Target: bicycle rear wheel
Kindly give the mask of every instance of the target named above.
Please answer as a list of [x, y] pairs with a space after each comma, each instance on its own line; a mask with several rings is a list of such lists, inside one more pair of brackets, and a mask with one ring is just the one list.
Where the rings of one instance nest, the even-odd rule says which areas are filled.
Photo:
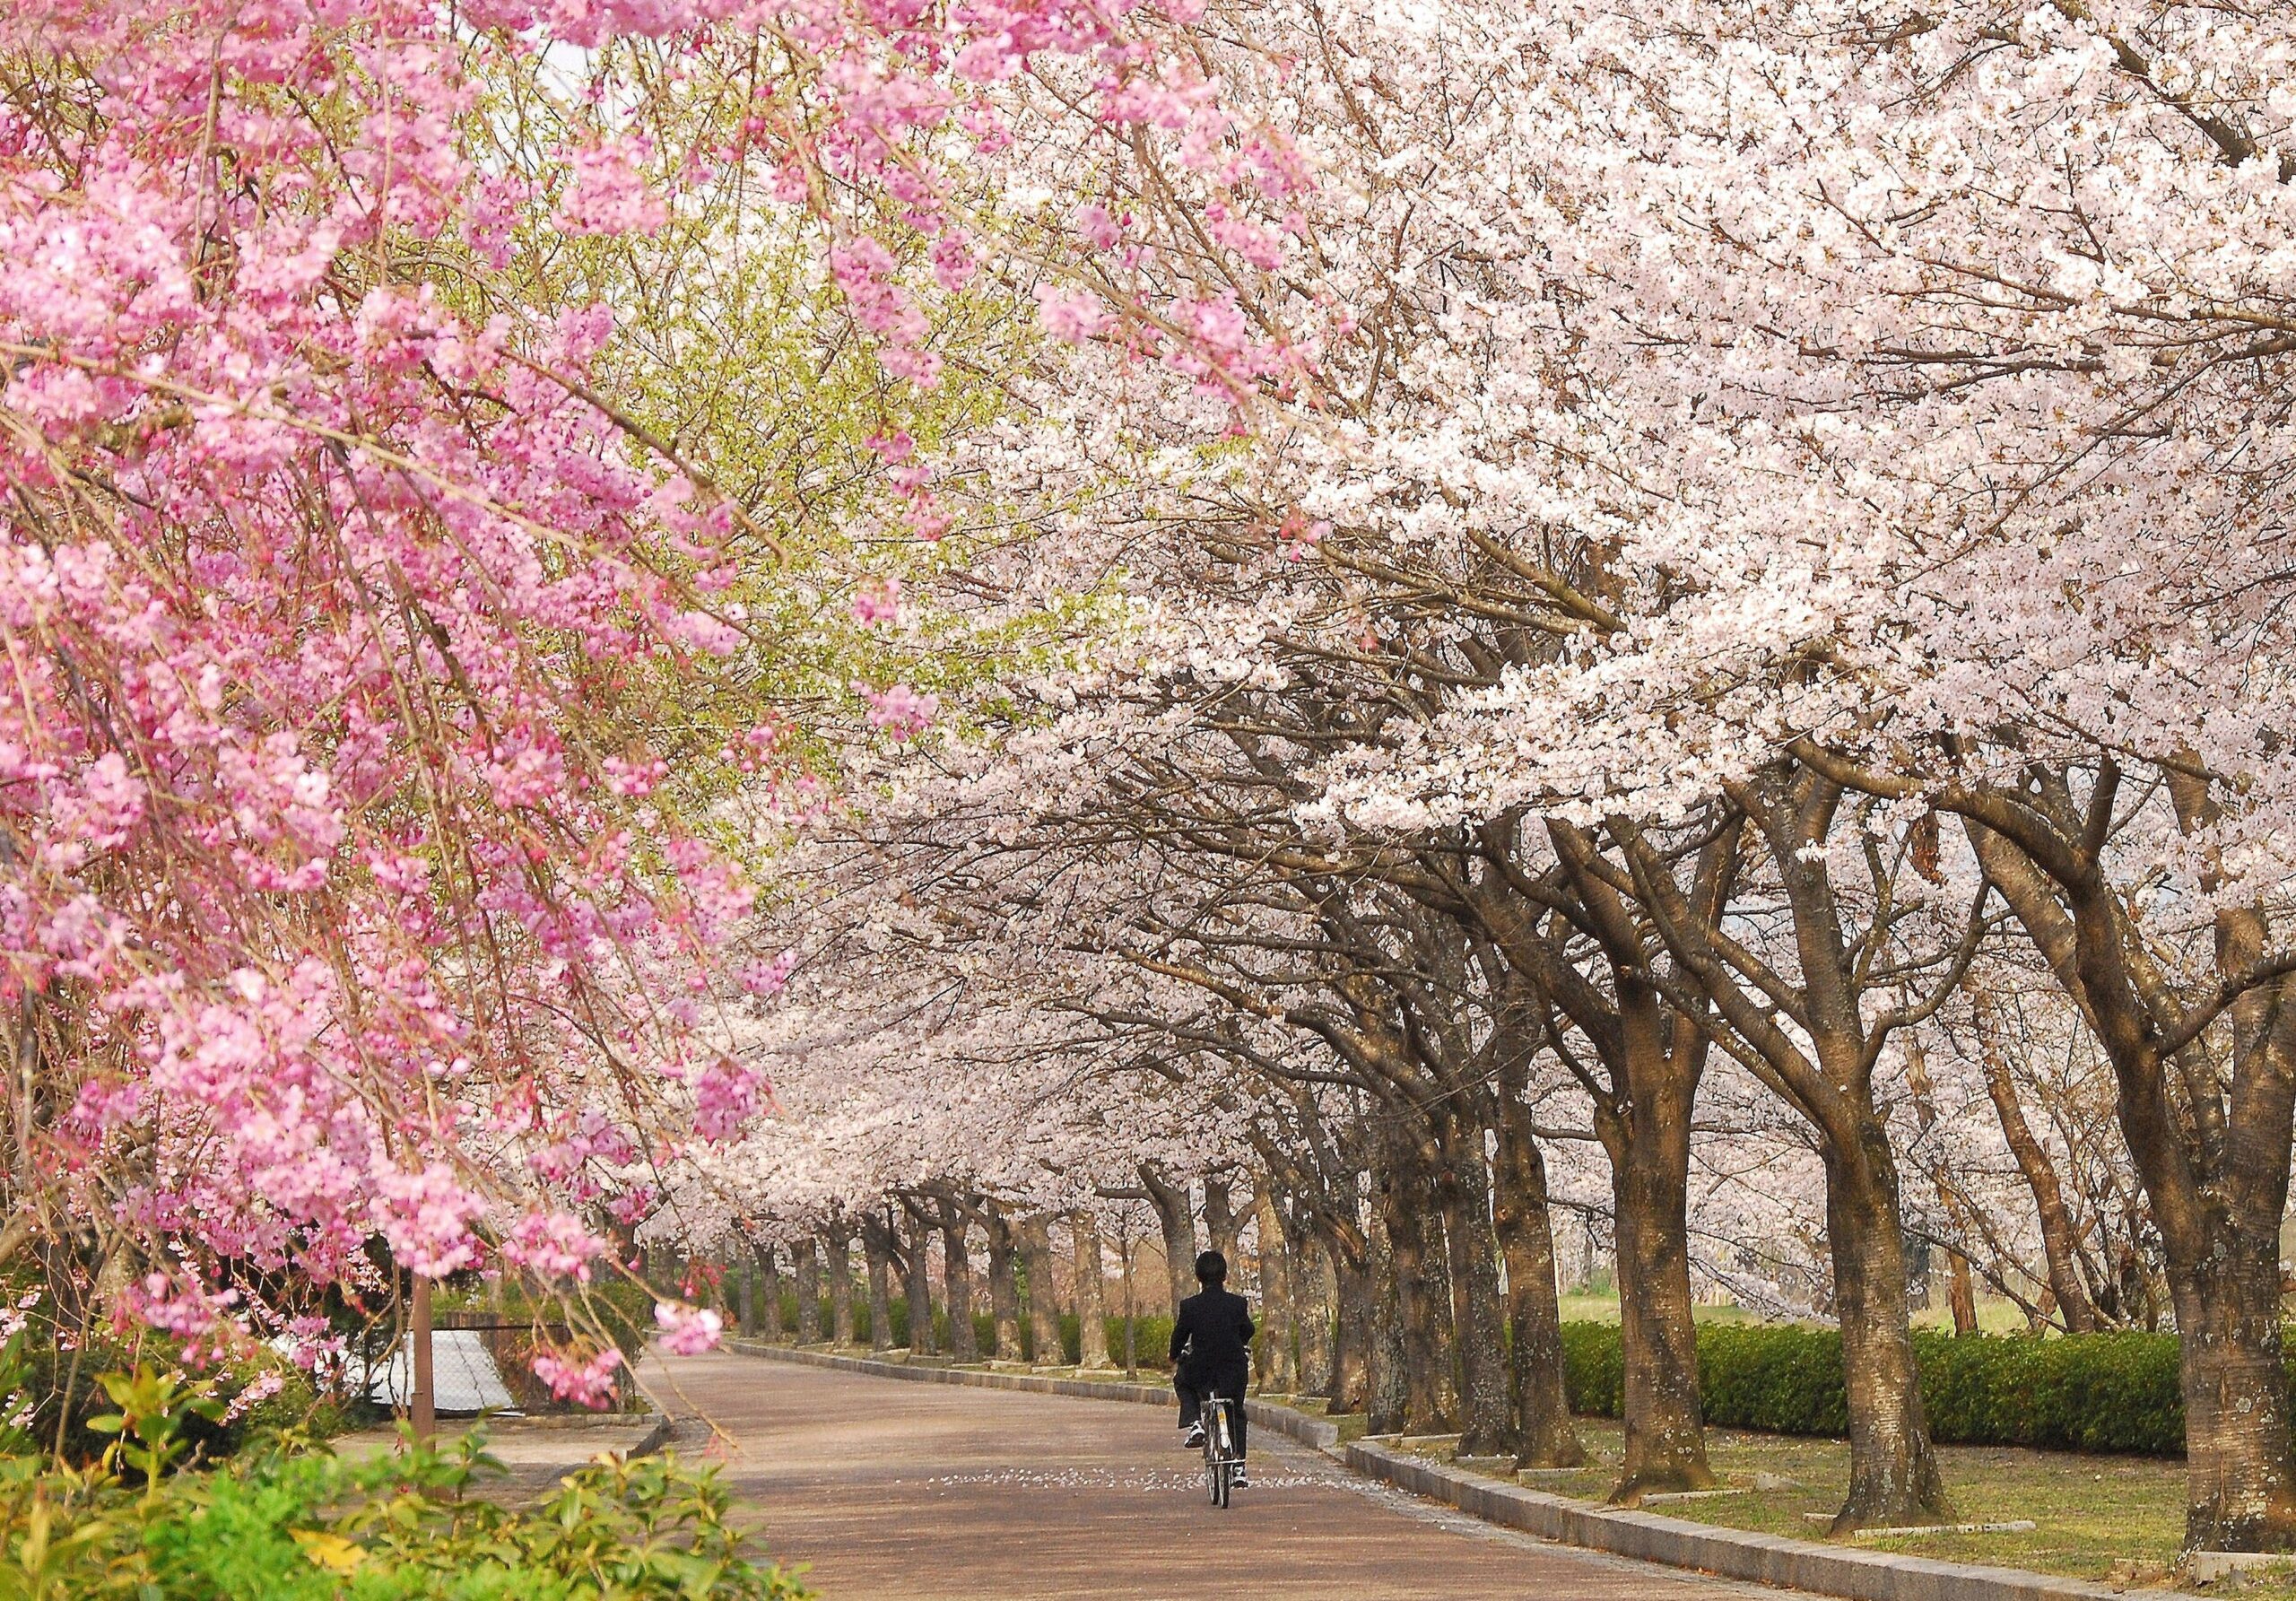
[[1213, 1499], [1222, 1510], [1229, 1506], [1233, 1476], [1235, 1456], [1232, 1442], [1232, 1421], [1228, 1404], [1223, 1401], [1211, 1407], [1213, 1427], [1207, 1431], [1207, 1446], [1213, 1457], [1214, 1483]]

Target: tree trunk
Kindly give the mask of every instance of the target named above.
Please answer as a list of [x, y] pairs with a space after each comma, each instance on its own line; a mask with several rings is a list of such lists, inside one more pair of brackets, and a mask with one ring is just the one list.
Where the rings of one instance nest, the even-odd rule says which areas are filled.
[[1048, 1218], [1040, 1214], [1026, 1220], [1016, 1228], [1026, 1285], [1025, 1301], [1031, 1345], [1029, 1359], [1039, 1367], [1063, 1365], [1065, 1355], [1059, 1325], [1054, 1261]]
[[2180, 1338], [2180, 1378], [2186, 1413], [2188, 1491], [2187, 1548], [2205, 1550], [2274, 1551], [2296, 1548], [2296, 1478], [2292, 1478], [2288, 1388], [2280, 1328], [2281, 1297], [2276, 1256], [2228, 1243], [2213, 1274], [2170, 1266], [2173, 1300]]
[[1123, 1350], [1124, 1370], [1128, 1378], [1137, 1376], [1137, 1304], [1134, 1245], [1129, 1236], [1128, 1225], [1119, 1242], [1123, 1301]]
[[959, 1362], [976, 1362], [979, 1356], [978, 1336], [972, 1318], [973, 1280], [966, 1238], [966, 1222], [954, 1206], [944, 1204], [942, 1225], [944, 1269], [944, 1297], [948, 1311], [950, 1354]]
[[[2213, 1051], [2196, 1040], [2167, 1050], [2156, 1006], [2144, 996], [2149, 960], [2119, 899], [2101, 874], [2059, 874], [2045, 884], [2039, 863], [1971, 819], [1968, 832], [1987, 874], [2088, 1022], [2115, 1066], [2119, 1123], [2158, 1229], [2179, 1331], [2187, 1446], [2187, 1548], [2242, 1551], [2296, 1550], [2296, 1480], [2279, 1333], [2278, 1243], [2289, 1195], [2292, 1126], [2296, 1126], [2296, 985], [2289, 977], [2250, 988], [2227, 1009]], [[2269, 946], [2270, 928], [2262, 909], [2220, 904], [2215, 913], [2217, 968], [2228, 978], [2255, 965]], [[2169, 775], [2180, 821], [2196, 827], [2213, 819], [2215, 804], [2200, 780]], [[2101, 768], [2089, 804], [2092, 820], [2111, 817], [2116, 781]], [[2129, 1260], [2132, 1296], [2144, 1287]], [[2059, 792], [2057, 810], [2070, 811], [2070, 796]]]
[[849, 1346], [857, 1343], [857, 1324], [855, 1316], [851, 1262], [852, 1233], [841, 1223], [823, 1232], [823, 1245], [831, 1318], [831, 1338], [838, 1346]]
[[1827, 1218], [1848, 1410], [1851, 1463], [1848, 1494], [1831, 1527], [1838, 1536], [1861, 1527], [1935, 1523], [1951, 1512], [1923, 1414], [1918, 1370], [1909, 1332], [1906, 1267], [1896, 1173], [1885, 1131], [1876, 1119], [1862, 1119], [1859, 1128], [1824, 1142], [1827, 1179]]
[[1368, 1241], [1362, 1253], [1348, 1252], [1327, 1241], [1332, 1274], [1332, 1382], [1325, 1394], [1335, 1413], [1368, 1413], [1370, 1408], [1370, 1353], [1377, 1345], [1381, 1301]]
[[876, 1353], [892, 1347], [890, 1284], [892, 1256], [897, 1248], [889, 1219], [874, 1216], [862, 1222], [861, 1234], [865, 1263], [870, 1326], [870, 1347]]
[[[1387, 1431], [1425, 1436], [1451, 1431], [1448, 1275], [1428, 1238], [1428, 1225], [1436, 1216], [1433, 1179], [1418, 1153], [1398, 1152], [1379, 1189], [1390, 1257], [1380, 1300], [1393, 1302], [1394, 1343], [1384, 1353], [1400, 1360], [1401, 1411]], [[1390, 1379], [1383, 1400], [1392, 1400], [1397, 1389]]]
[[1299, 1361], [1298, 1393], [1333, 1398], [1335, 1368], [1333, 1349], [1337, 1290], [1330, 1256], [1312, 1229], [1287, 1219], [1293, 1299], [1293, 1320], [1298, 1332]]
[[1976, 1336], [1979, 1332], [1972, 1277], [1968, 1259], [1961, 1252], [1947, 1248], [1949, 1275], [1949, 1301], [1957, 1337]]
[[929, 1249], [932, 1231], [925, 1215], [912, 1205], [903, 1203], [909, 1220], [909, 1240], [904, 1257], [906, 1308], [908, 1318], [909, 1349], [913, 1356], [934, 1355], [935, 1349], [932, 1315]]
[[1174, 1185], [1152, 1168], [1144, 1164], [1140, 1170], [1143, 1184], [1158, 1217], [1165, 1254], [1172, 1315], [1177, 1315], [1180, 1301], [1196, 1292], [1193, 1266], [1197, 1251], [1196, 1231], [1188, 1187], [1185, 1181]]
[[[431, 1279], [419, 1275], [413, 1278], [408, 1341], [411, 1358], [411, 1393], [408, 1421], [413, 1436], [418, 1441], [428, 1445], [436, 1435], [436, 1403]], [[67, 1408], [70, 1398], [67, 1394], [63, 1402]]]
[[1647, 1493], [1706, 1489], [1716, 1484], [1704, 1441], [1687, 1232], [1690, 1126], [1696, 1076], [1675, 1074], [1659, 1051], [1630, 1075], [1626, 1125], [1597, 1111], [1597, 1127], [1612, 1157], [1616, 1268], [1622, 1321], [1624, 1456], [1612, 1499], [1632, 1503]]
[[1072, 1234], [1076, 1310], [1079, 1324], [1079, 1363], [1086, 1369], [1106, 1369], [1111, 1364], [1106, 1333], [1107, 1310], [1102, 1258], [1102, 1242], [1095, 1223], [1089, 1214], [1078, 1213], [1072, 1223]]
[[802, 1237], [791, 1244], [796, 1299], [796, 1339], [800, 1345], [820, 1343], [821, 1335], [820, 1277], [816, 1242], [811, 1235]]
[[761, 1307], [760, 1332], [768, 1341], [778, 1341], [788, 1330], [783, 1316], [782, 1280], [777, 1248], [770, 1243], [761, 1243], [752, 1247], [752, 1256], [759, 1268]]
[[1370, 1252], [1357, 1256], [1328, 1247], [1335, 1289], [1335, 1312], [1327, 1401], [1333, 1412], [1350, 1414], [1367, 1413], [1373, 1409], [1371, 1370], [1379, 1320], [1378, 1292]]
[[1973, 985], [1970, 990], [1976, 1015], [1983, 1075], [2007, 1144], [2035, 1203], [2049, 1286], [2066, 1333], [2093, 1333], [2100, 1324], [2078, 1272], [2074, 1232], [2056, 1171], [2027, 1122], [2008, 1066], [1999, 1050], [1992, 998]]
[[755, 1266], [752, 1254], [745, 1250], [741, 1252], [738, 1263], [737, 1328], [743, 1337], [754, 1337], [758, 1331]]
[[994, 1318], [995, 1361], [1018, 1362], [1022, 1359], [1017, 1242], [1013, 1227], [1001, 1210], [992, 1205], [987, 1210], [989, 1291]]
[[1433, 1431], [1425, 1424], [1412, 1429], [1409, 1357], [1405, 1333], [1401, 1271], [1387, 1239], [1384, 1219], [1377, 1220], [1364, 1285], [1370, 1313], [1365, 1367], [1367, 1432], [1377, 1435]]
[[1208, 1177], [1204, 1181], [1204, 1217], [1208, 1248], [1222, 1254], [1229, 1262], [1232, 1274], [1236, 1267], [1237, 1240], [1239, 1226], [1230, 1187], [1226, 1179]]
[[1544, 1163], [1531, 1127], [1533, 1114], [1515, 1086], [1502, 1080], [1500, 1136], [1494, 1176], [1494, 1228], [1506, 1262], [1510, 1340], [1509, 1381], [1517, 1423], [1517, 1464], [1525, 1467], [1575, 1467], [1586, 1459], [1566, 1400], [1554, 1250]]
[[1258, 1241], [1260, 1312], [1256, 1357], [1260, 1388], [1264, 1393], [1292, 1394], [1296, 1390], [1298, 1376], [1295, 1361], [1291, 1259], [1286, 1236], [1270, 1184], [1264, 1175], [1255, 1186], [1253, 1207]]
[[1458, 1421], [1463, 1433], [1457, 1453], [1465, 1457], [1511, 1455], [1516, 1449], [1496, 1243], [1489, 1213], [1489, 1179], [1483, 1154], [1483, 1126], [1478, 1118], [1455, 1118], [1451, 1121], [1437, 1188], [1452, 1291], [1452, 1311], [1458, 1359]]

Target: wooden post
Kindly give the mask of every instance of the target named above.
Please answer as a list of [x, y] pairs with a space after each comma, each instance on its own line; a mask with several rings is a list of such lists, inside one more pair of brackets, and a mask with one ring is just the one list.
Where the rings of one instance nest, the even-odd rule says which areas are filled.
[[410, 1415], [413, 1433], [418, 1441], [430, 1441], [436, 1434], [436, 1417], [432, 1343], [431, 1279], [417, 1275], [413, 1280], [411, 1325], [409, 1332], [413, 1380]]

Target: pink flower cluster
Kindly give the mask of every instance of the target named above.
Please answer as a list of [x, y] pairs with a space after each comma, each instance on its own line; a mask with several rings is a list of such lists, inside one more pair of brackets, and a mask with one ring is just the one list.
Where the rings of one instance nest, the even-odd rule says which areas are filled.
[[778, 994], [786, 988], [797, 962], [796, 952], [783, 951], [768, 962], [754, 964], [744, 971], [742, 978], [743, 988], [751, 995], [765, 997]]
[[236, 1318], [241, 1298], [238, 1290], [207, 1291], [196, 1283], [179, 1283], [155, 1272], [123, 1292], [115, 1310], [117, 1315], [175, 1336], [182, 1342], [183, 1361], [196, 1367], [222, 1358], [244, 1337]]
[[628, 145], [593, 144], [576, 149], [570, 155], [571, 180], [561, 203], [556, 221], [571, 233], [618, 234], [653, 231], [667, 221], [667, 210], [660, 196], [648, 185], [639, 169], [652, 152], [644, 140], [631, 140]]
[[548, 1278], [570, 1277], [586, 1283], [591, 1280], [590, 1261], [608, 1252], [608, 1242], [592, 1234], [578, 1219], [566, 1213], [532, 1214], [519, 1219], [501, 1241], [500, 1253], [506, 1263]]
[[940, 712], [938, 697], [929, 693], [920, 694], [905, 683], [878, 692], [859, 685], [859, 690], [869, 709], [866, 718], [869, 727], [882, 732], [897, 743], [912, 739], [930, 727]]
[[722, 1320], [718, 1313], [705, 1309], [695, 1309], [667, 1302], [657, 1302], [654, 1315], [658, 1328], [657, 1344], [665, 1353], [674, 1355], [697, 1355], [716, 1348], [722, 1335]]
[[377, 1193], [371, 1207], [372, 1223], [388, 1242], [396, 1259], [415, 1273], [436, 1278], [475, 1264], [480, 1248], [470, 1226], [485, 1210], [483, 1202], [467, 1190], [446, 1164], [434, 1162], [417, 1172], [386, 1172], [375, 1179]]
[[537, 1353], [528, 1365], [535, 1375], [549, 1385], [555, 1399], [571, 1401], [594, 1410], [602, 1409], [613, 1402], [616, 1382], [615, 1375], [624, 1363], [621, 1351], [610, 1346], [592, 1357], [578, 1361], [547, 1351]]
[[851, 613], [856, 622], [866, 626], [896, 622], [900, 614], [901, 585], [898, 579], [882, 579], [866, 583], [855, 596], [851, 606]]

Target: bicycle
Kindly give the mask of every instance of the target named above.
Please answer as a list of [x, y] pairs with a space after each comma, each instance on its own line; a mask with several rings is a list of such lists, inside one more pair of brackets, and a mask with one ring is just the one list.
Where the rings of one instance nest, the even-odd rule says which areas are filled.
[[1244, 1461], [1234, 1444], [1233, 1407], [1239, 1404], [1209, 1393], [1202, 1398], [1200, 1415], [1206, 1487], [1213, 1506], [1227, 1509], [1236, 1473]]

